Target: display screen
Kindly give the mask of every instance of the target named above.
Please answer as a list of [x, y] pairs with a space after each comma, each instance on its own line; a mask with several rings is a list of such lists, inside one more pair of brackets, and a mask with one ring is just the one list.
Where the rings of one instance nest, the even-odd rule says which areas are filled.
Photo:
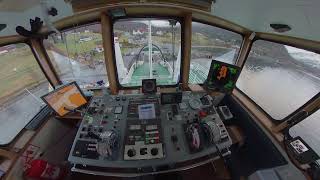
[[239, 75], [240, 71], [240, 67], [221, 62], [213, 60], [212, 60], [209, 73], [207, 79], [207, 84], [208, 88], [212, 89], [216, 89], [223, 92], [231, 92], [233, 89], [235, 85]]
[[78, 86], [75, 82], [66, 85], [55, 90], [55, 91], [51, 92], [48, 94], [43, 96], [42, 98], [59, 116], [63, 116], [72, 110], [76, 109], [83, 105], [87, 103], [87, 101], [85, 97]]
[[174, 93], [161, 93], [161, 104], [176, 104], [181, 103], [182, 98], [182, 94], [181, 92], [178, 92]]

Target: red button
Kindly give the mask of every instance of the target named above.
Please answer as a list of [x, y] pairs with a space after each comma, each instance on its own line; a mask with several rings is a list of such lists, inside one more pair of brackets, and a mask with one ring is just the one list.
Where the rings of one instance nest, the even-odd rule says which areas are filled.
[[199, 110], [199, 117], [202, 118], [207, 116], [207, 113], [206, 112], [201, 110], [200, 112]]

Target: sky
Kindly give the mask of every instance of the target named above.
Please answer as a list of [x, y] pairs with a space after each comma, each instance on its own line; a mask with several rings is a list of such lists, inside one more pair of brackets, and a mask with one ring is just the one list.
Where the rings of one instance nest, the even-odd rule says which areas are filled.
[[[151, 22], [152, 26], [163, 27], [168, 27], [169, 25], [169, 21], [167, 20], [151, 20]], [[141, 22], [147, 24], [148, 26], [149, 21], [145, 20], [141, 20], [143, 21], [138, 21], [136, 22]], [[180, 23], [175, 24], [178, 26], [180, 26]]]

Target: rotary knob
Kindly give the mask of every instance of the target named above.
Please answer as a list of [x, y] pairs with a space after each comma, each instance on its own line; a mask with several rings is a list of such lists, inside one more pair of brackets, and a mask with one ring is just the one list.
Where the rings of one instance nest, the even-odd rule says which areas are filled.
[[130, 149], [127, 151], [127, 155], [130, 157], [132, 157], [136, 155], [136, 151], [134, 149]]
[[158, 153], [158, 148], [152, 148], [151, 151], [151, 155], [156, 156]]

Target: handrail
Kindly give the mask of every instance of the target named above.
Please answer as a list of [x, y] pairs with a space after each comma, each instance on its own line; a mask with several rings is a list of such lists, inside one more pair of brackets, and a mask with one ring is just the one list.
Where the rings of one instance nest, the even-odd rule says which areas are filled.
[[[136, 177], [140, 176], [151, 175], [167, 173], [179, 171], [183, 171], [198, 167], [206, 164], [216, 160], [220, 159], [220, 156], [216, 156], [212, 157], [211, 158], [209, 154], [209, 158], [203, 161], [189, 165], [183, 166], [184, 167], [175, 168], [168, 170], [156, 171], [152, 172], [138, 173], [128, 173], [110, 172], [105, 172], [88, 170], [76, 168], [75, 165], [71, 168], [71, 171], [76, 172], [94, 175], [106, 176], [123, 177]], [[229, 150], [222, 155], [225, 156], [230, 155], [231, 153]]]

